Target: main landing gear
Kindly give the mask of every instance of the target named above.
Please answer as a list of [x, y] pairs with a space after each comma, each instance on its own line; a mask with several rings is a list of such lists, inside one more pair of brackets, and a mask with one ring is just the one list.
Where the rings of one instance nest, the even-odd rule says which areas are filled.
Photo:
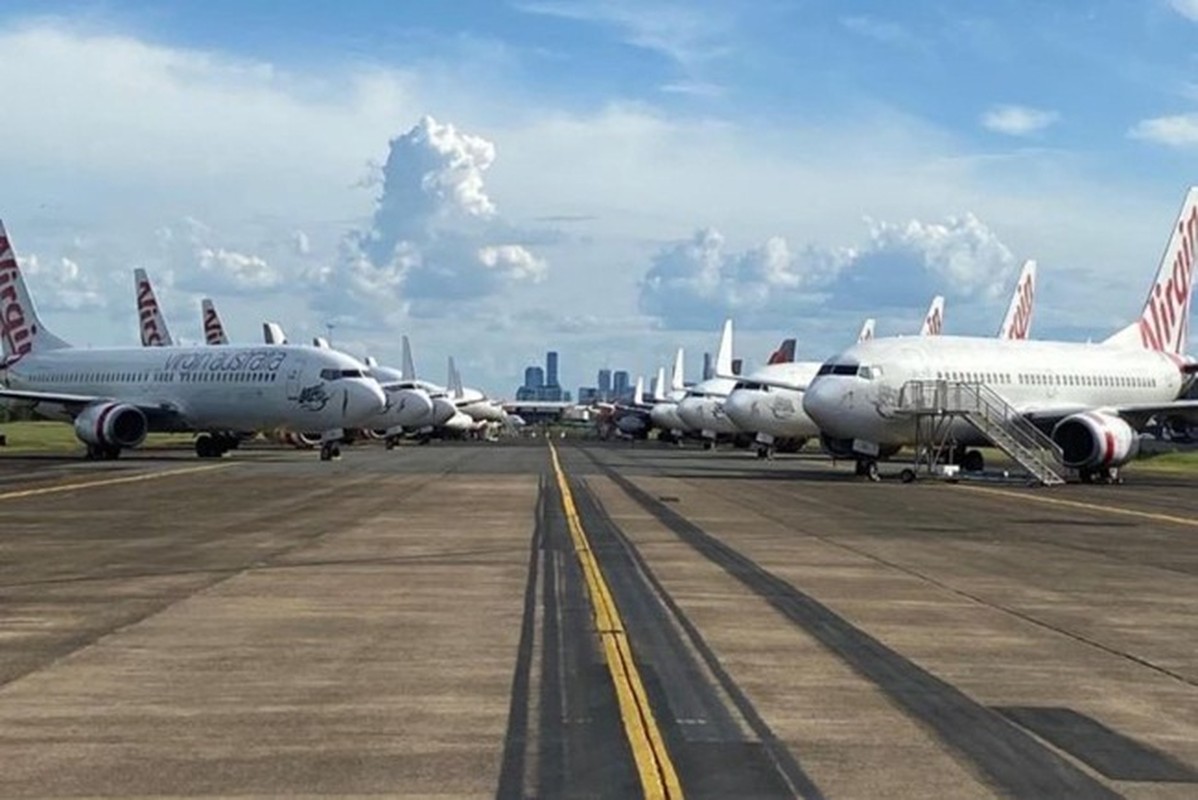
[[1118, 485], [1124, 483], [1119, 467], [1106, 467], [1094, 469], [1085, 468], [1079, 469], [1078, 474], [1079, 479], [1082, 483], [1090, 484], [1096, 483]]
[[321, 444], [320, 461], [330, 461], [341, 457], [340, 443], [336, 441], [329, 441]]
[[227, 451], [238, 448], [240, 440], [237, 436], [215, 433], [200, 433], [195, 440], [195, 452], [199, 458], [221, 458]]
[[86, 458], [89, 460], [114, 460], [120, 457], [121, 448], [115, 446], [87, 444], [86, 449]]
[[759, 459], [773, 459], [775, 452], [775, 448], [773, 444], [759, 443], [756, 446], [756, 457]]

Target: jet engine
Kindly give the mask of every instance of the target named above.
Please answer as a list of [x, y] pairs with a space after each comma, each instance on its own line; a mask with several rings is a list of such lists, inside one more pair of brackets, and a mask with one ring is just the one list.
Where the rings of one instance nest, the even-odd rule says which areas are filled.
[[89, 405], [74, 418], [74, 427], [77, 437], [89, 446], [111, 450], [136, 447], [144, 441], [148, 432], [148, 422], [143, 412], [134, 406], [120, 403], [107, 402]]
[[1100, 412], [1084, 412], [1067, 417], [1056, 424], [1052, 432], [1052, 438], [1062, 449], [1064, 465], [1083, 471], [1103, 467], [1117, 467], [1126, 463], [1136, 456], [1139, 450], [1139, 438], [1135, 430], [1120, 417]]

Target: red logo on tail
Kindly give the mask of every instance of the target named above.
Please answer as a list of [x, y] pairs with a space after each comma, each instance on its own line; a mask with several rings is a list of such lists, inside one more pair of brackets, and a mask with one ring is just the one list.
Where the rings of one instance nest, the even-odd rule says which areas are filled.
[[36, 329], [29, 321], [18, 291], [20, 280], [20, 270], [7, 237], [0, 237], [0, 338], [3, 342], [5, 354], [5, 366], [14, 363], [32, 350], [33, 340]]
[[203, 324], [205, 333], [205, 337], [208, 344], [220, 344], [223, 340], [223, 327], [214, 308], [207, 308], [204, 312], [204, 317]]
[[156, 346], [161, 346], [165, 343], [158, 324], [159, 308], [151, 286], [148, 281], [144, 280], [138, 282], [137, 292], [138, 310], [142, 328], [143, 345]]
[[1030, 274], [1018, 287], [1016, 308], [1007, 334], [1009, 339], [1028, 339], [1034, 296], [1034, 290]]
[[1198, 246], [1198, 207], [1192, 207], [1188, 219], [1180, 220], [1177, 230], [1180, 240], [1171, 268], [1166, 277], [1163, 273], [1154, 286], [1139, 324], [1142, 341], [1145, 348], [1180, 353], [1185, 349], [1188, 324], [1188, 305], [1192, 286], [1194, 253]]

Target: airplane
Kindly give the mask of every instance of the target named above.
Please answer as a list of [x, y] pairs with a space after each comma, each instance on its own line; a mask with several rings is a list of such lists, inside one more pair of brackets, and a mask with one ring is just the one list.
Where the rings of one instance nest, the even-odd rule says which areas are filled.
[[383, 391], [361, 363], [343, 354], [283, 346], [227, 347], [218, 352], [206, 347], [75, 348], [53, 333], [40, 320], [5, 230], [0, 222], [0, 339], [4, 355], [0, 367], [0, 398], [32, 406], [38, 414], [72, 423], [90, 459], [116, 459], [123, 450], [141, 445], [150, 431], [199, 431], [195, 446], [199, 457], [217, 457], [226, 449], [219, 432], [277, 427], [322, 431], [321, 460], [335, 458], [347, 428], [357, 427], [385, 405]]
[[503, 424], [507, 422], [507, 415], [502, 406], [489, 398], [480, 390], [464, 386], [460, 373], [457, 369], [454, 359], [451, 355], [448, 359], [448, 388], [459, 409], [468, 416], [478, 422]]
[[402, 349], [402, 367], [399, 386], [421, 389], [427, 393], [433, 403], [433, 412], [426, 425], [420, 427], [426, 434], [437, 431], [454, 436], [462, 436], [474, 429], [475, 421], [468, 415], [462, 412], [447, 388], [418, 378], [414, 362], [410, 340], [406, 334], [401, 337]]
[[733, 374], [733, 323], [729, 318], [724, 324], [715, 361], [715, 376], [702, 381], [687, 389], [684, 397], [677, 403], [676, 412], [684, 427], [684, 432], [699, 432], [704, 439], [709, 448], [719, 435], [734, 436], [741, 432], [726, 415], [723, 408], [723, 401], [735, 386], [737, 379], [729, 376]]
[[[810, 439], [819, 436], [819, 429], [802, 408], [803, 393], [823, 362], [787, 360], [769, 364], [743, 379], [736, 386], [724, 404], [726, 413], [740, 429], [756, 433], [756, 453], [759, 458], [770, 458], [780, 443], [788, 450], [797, 451]], [[999, 338], [1026, 338], [1030, 329], [1035, 290], [1036, 262], [1029, 260], [1022, 266], [1008, 309], [998, 332]], [[942, 297], [936, 296], [921, 328], [921, 335], [933, 335], [942, 328], [944, 302]], [[874, 338], [875, 320], [867, 319], [857, 338], [858, 344]]]
[[[1180, 400], [1198, 375], [1198, 363], [1184, 355], [1188, 335], [1195, 252], [1198, 248], [1198, 187], [1190, 187], [1138, 320], [1099, 343], [953, 337], [917, 339], [886, 338], [860, 343], [826, 361], [804, 395], [804, 410], [820, 426], [822, 443], [828, 452], [856, 460], [858, 474], [877, 480], [877, 461], [916, 441], [914, 417], [896, 412], [908, 381], [937, 381], [947, 386], [978, 385], [992, 389], [1012, 410], [1007, 420], [1027, 420], [1046, 433], [1061, 450], [1061, 462], [1084, 482], [1120, 480], [1119, 469], [1138, 454], [1140, 432], [1154, 419], [1198, 419], [1198, 400]], [[954, 419], [949, 432], [963, 458], [962, 466], [983, 467], [981, 453], [963, 449], [988, 442], [966, 419]]]

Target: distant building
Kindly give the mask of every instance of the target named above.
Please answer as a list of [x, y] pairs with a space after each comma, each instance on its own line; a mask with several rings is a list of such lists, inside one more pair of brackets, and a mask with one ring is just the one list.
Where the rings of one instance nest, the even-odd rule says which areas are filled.
[[547, 352], [545, 368], [534, 365], [528, 366], [524, 372], [524, 384], [517, 389], [516, 396], [516, 401], [566, 402], [570, 401], [570, 393], [563, 391], [558, 383], [558, 355], [556, 351]]
[[712, 361], [712, 356], [710, 352], [705, 352], [703, 355], [703, 361], [702, 380], [708, 380], [714, 377], [714, 369]]
[[584, 405], [590, 405], [602, 399], [599, 389], [595, 387], [579, 387], [578, 392], [578, 403]]
[[610, 400], [612, 393], [612, 371], [608, 368], [599, 369], [597, 383], [597, 389], [599, 394], [603, 400]]
[[546, 357], [545, 385], [548, 387], [556, 387], [560, 386], [558, 376], [558, 353], [555, 351], [548, 351]]
[[545, 383], [543, 370], [538, 366], [530, 366], [525, 369], [524, 388], [535, 389], [539, 390], [544, 387]]
[[625, 370], [618, 370], [613, 373], [612, 389], [611, 393], [613, 398], [619, 398], [628, 393], [630, 389], [629, 373]]

